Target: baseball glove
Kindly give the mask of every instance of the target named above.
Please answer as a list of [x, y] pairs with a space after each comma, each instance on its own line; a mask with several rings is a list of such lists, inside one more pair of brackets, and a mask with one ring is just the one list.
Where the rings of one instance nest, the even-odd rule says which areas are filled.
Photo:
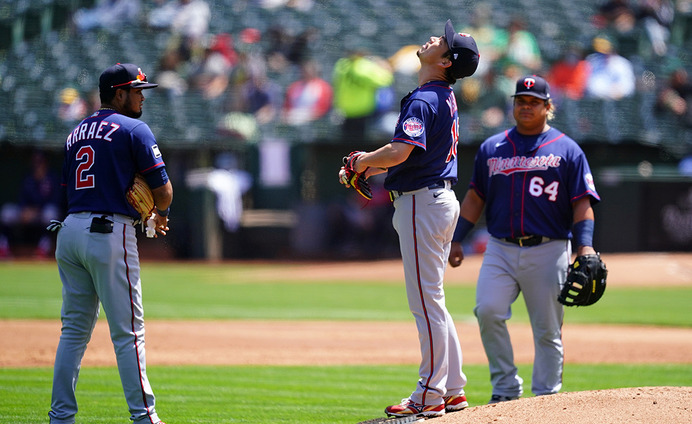
[[142, 176], [138, 174], [136, 174], [132, 185], [126, 194], [127, 200], [138, 213], [140, 213], [142, 223], [146, 222], [151, 216], [155, 208], [155, 204], [152, 192], [148, 185]]
[[590, 254], [577, 257], [568, 270], [567, 280], [558, 297], [558, 301], [562, 304], [568, 306], [587, 306], [596, 303], [602, 296], [606, 288], [606, 281], [608, 272], [604, 263], [601, 259], [599, 254]]
[[365, 152], [360, 151], [350, 152], [349, 156], [344, 157], [343, 160], [344, 166], [341, 167], [339, 174], [339, 182], [347, 187], [347, 188], [352, 187], [361, 195], [368, 200], [372, 200], [372, 192], [368, 183], [363, 173], [357, 173], [353, 168], [357, 156]]

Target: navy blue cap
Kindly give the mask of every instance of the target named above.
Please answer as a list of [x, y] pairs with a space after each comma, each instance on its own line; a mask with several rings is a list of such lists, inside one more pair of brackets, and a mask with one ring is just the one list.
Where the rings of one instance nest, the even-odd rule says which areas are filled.
[[525, 76], [519, 79], [516, 84], [516, 89], [515, 93], [512, 97], [523, 95], [527, 95], [546, 100], [550, 98], [550, 90], [549, 85], [546, 80], [539, 76], [535, 75], [528, 76]]
[[133, 64], [127, 63], [123, 64], [119, 63], [106, 69], [101, 75], [99, 79], [99, 88], [101, 91], [129, 87], [147, 89], [157, 87], [159, 84], [149, 83], [146, 76], [139, 67]]
[[476, 43], [471, 35], [463, 33], [457, 33], [454, 29], [451, 20], [447, 20], [445, 27], [445, 39], [451, 52], [452, 70], [453, 76], [458, 79], [473, 75], [477, 69], [480, 57]]

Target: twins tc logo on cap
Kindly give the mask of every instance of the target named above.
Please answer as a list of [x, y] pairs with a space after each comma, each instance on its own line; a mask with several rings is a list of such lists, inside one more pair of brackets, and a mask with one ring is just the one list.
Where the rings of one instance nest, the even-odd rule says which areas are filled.
[[529, 75], [531, 76], [526, 76], [519, 79], [516, 84], [516, 91], [514, 96], [527, 95], [546, 100], [550, 98], [549, 85], [546, 80], [539, 76], [535, 75]]
[[525, 78], [524, 81], [524, 85], [527, 89], [531, 90], [530, 89], [535, 86], [536, 80], [532, 78]]

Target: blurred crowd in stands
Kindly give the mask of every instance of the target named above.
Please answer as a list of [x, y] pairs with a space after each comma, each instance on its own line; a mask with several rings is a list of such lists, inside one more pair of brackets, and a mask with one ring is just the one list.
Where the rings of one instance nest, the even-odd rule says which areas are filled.
[[[90, 31], [127, 32], [127, 25], [141, 25], [153, 31], [167, 34], [167, 40], [152, 69], [146, 69], [151, 80], [161, 85], [159, 89], [171, 102], [192, 94], [203, 99], [217, 114], [212, 124], [218, 135], [255, 143], [280, 126], [294, 129], [304, 136], [306, 128], [317, 126], [331, 128], [332, 138], [351, 141], [355, 147], [392, 134], [402, 90], [413, 90], [418, 64], [415, 52], [426, 40], [396, 47], [401, 49], [388, 56], [343, 39], [342, 55], [334, 64], [324, 60], [324, 30], [311, 26], [296, 33], [277, 20], [265, 32], [251, 26], [232, 32], [210, 31], [214, 9], [208, 0], [97, 0], [93, 7], [74, 11], [69, 28], [76, 36]], [[692, 0], [601, 0], [583, 17], [593, 31], [557, 43], [560, 52], [546, 55], [527, 17], [512, 16], [503, 25], [495, 21], [492, 8], [478, 1], [467, 22], [454, 23], [460, 31], [473, 34], [482, 56], [476, 74], [455, 84], [462, 128], [461, 143], [483, 141], [468, 139], [468, 134], [489, 134], [511, 125], [511, 98], [517, 78], [525, 74], [540, 74], [548, 79], [558, 113], [563, 104], [589, 99], [618, 101], [644, 94], [651, 96], [654, 114], [674, 119], [686, 133], [684, 155], [692, 154], [692, 84], [687, 73], [692, 67], [688, 49], [692, 40]], [[350, 236], [374, 228], [389, 228], [389, 201], [356, 210], [350, 204], [330, 209], [335, 244], [349, 238], [347, 249], [359, 249], [353, 243], [373, 243], [371, 238]], [[83, 93], [70, 85], [58, 91], [56, 115], [66, 123], [76, 123], [99, 106], [96, 92]], [[317, 7], [312, 0], [253, 0], [264, 9], [290, 8], [309, 15]], [[350, 221], [351, 234], [338, 234], [344, 220]], [[7, 242], [8, 236], [0, 240], [0, 255]], [[5, 227], [13, 225], [8, 211]], [[150, 40], [140, 40], [145, 50]], [[439, 16], [440, 23], [449, 17]]]
[[[215, 124], [219, 133], [249, 140], [262, 136], [263, 130], [278, 125], [300, 128], [315, 122], [341, 125], [343, 139], [366, 140], [370, 134], [386, 135], [395, 122], [400, 93], [394, 90], [396, 80], [416, 74], [418, 63], [414, 53], [420, 45], [405, 45], [389, 58], [345, 42], [348, 48], [335, 64], [325, 63], [315, 45], [322, 35], [320, 29], [311, 27], [295, 35], [277, 22], [264, 32], [249, 26], [236, 33], [210, 33], [212, 9], [206, 0], [156, 0], [152, 7], [139, 0], [98, 0], [94, 8], [76, 10], [72, 20], [74, 31], [83, 32], [101, 28], [115, 32], [129, 24], [145, 25], [151, 29], [169, 32], [170, 36], [152, 76], [171, 98], [193, 92], [202, 96], [222, 116]], [[574, 38], [560, 42], [560, 54], [545, 58], [536, 35], [528, 29], [533, 23], [515, 15], [504, 25], [497, 25], [488, 3], [478, 3], [462, 32], [471, 33], [477, 42], [483, 58], [474, 77], [463, 80], [456, 87], [463, 124], [471, 133], [487, 133], [507, 125], [514, 83], [520, 75], [533, 73], [545, 76], [550, 83], [558, 111], [562, 101], [578, 101], [584, 98], [615, 100], [630, 98], [643, 91], [656, 93], [656, 113], [675, 115], [682, 125], [690, 126], [690, 83], [686, 75], [690, 65], [682, 44], [691, 42], [692, 0], [604, 0], [595, 4], [590, 14], [582, 18], [589, 21], [594, 35], [574, 34]], [[62, 95], [61, 118], [76, 120], [88, 104], [69, 86]], [[291, 8], [310, 14], [314, 4], [309, 0], [257, 0], [257, 4], [266, 9]], [[655, 63], [658, 67], [655, 81], [643, 77], [644, 63]]]

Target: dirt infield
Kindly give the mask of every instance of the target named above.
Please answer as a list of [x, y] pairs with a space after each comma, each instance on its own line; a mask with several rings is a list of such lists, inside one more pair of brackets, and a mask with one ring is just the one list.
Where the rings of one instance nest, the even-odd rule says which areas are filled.
[[[305, 365], [320, 364], [416, 364], [420, 359], [417, 337], [401, 338], [400, 334], [415, 333], [415, 323], [407, 322], [215, 321], [170, 321], [148, 320], [147, 325], [147, 360], [152, 365], [201, 364], [236, 365], [250, 364]], [[692, 328], [666, 328], [627, 326], [576, 325], [566, 322], [563, 333], [567, 363], [596, 363], [692, 363]], [[657, 281], [659, 285], [692, 286], [692, 254], [638, 254], [634, 255], [603, 255], [609, 270], [609, 286], [644, 286]], [[0, 320], [0, 333], [7, 343], [0, 352], [0, 367], [51, 366], [60, 331], [60, 323], [56, 321]], [[362, 263], [289, 264], [291, 276], [306, 280], [342, 279], [349, 274], [354, 280], [375, 278], [399, 284], [404, 277], [400, 261], [378, 261]], [[97, 325], [84, 360], [84, 365], [116, 365], [106, 323], [102, 318]], [[456, 322], [466, 364], [486, 364], [476, 321]], [[527, 363], [533, 361], [533, 343], [529, 325], [509, 321], [517, 363]], [[467, 258], [461, 267], [448, 270], [446, 284], [473, 284], [481, 263], [481, 257], [477, 255]]]
[[[692, 286], [692, 254], [682, 253], [637, 253], [635, 254], [603, 254], [602, 257], [609, 271], [608, 280], [609, 286], [650, 286], [655, 283], [657, 287], [666, 286]], [[332, 279], [342, 281], [346, 276], [354, 281], [376, 279], [399, 283], [403, 281], [403, 270], [400, 259], [387, 261], [307, 264], [293, 265], [283, 271], [268, 270], [266, 275], [281, 280], [283, 274], [290, 272], [292, 279], [300, 278], [307, 281]], [[459, 268], [448, 268], [444, 284], [475, 284], [482, 260], [482, 255], [474, 255], [465, 259]]]
[[[147, 360], [150, 365], [303, 365], [416, 364], [420, 358], [414, 323], [382, 322], [244, 321], [206, 321], [196, 322], [151, 320], [147, 322]], [[563, 336], [567, 363], [692, 363], [692, 329], [620, 326], [565, 325]], [[56, 321], [0, 320], [0, 334], [7, 335], [0, 357], [0, 367], [52, 366], [61, 324]], [[115, 359], [105, 320], [99, 320], [83, 361], [84, 365], [115, 366]], [[466, 364], [485, 364], [486, 360], [476, 323], [456, 323]], [[533, 359], [533, 345], [530, 327], [524, 324], [510, 324], [517, 363], [530, 363]], [[413, 337], [400, 337], [408, 333]]]

